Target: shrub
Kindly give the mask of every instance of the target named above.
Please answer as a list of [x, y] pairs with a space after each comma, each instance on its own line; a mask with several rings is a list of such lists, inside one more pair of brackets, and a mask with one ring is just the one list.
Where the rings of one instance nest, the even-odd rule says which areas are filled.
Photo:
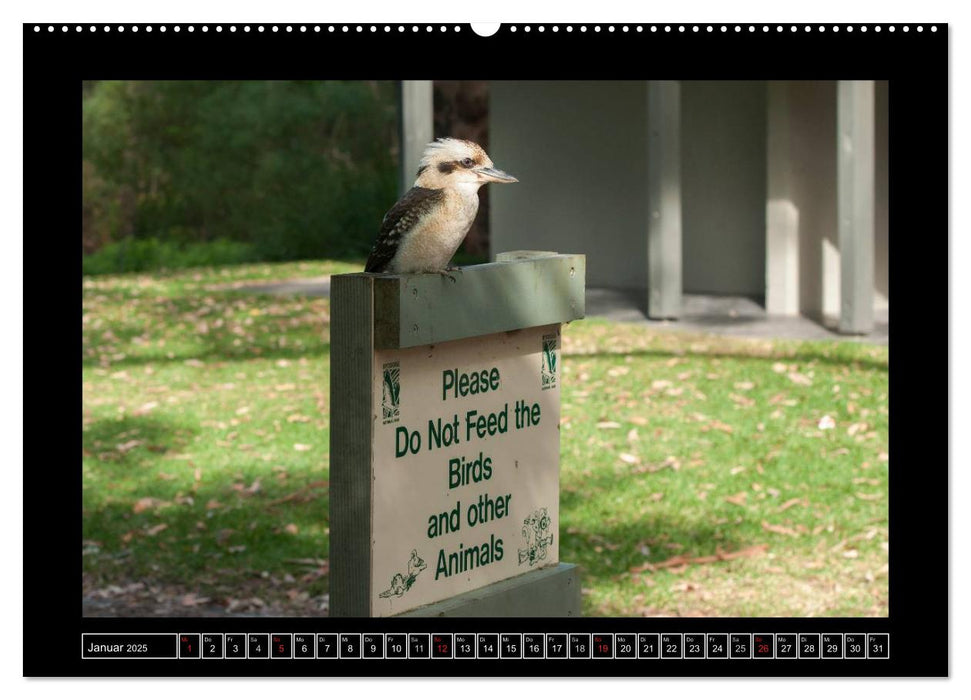
[[165, 241], [153, 238], [143, 239], [127, 238], [104, 246], [96, 252], [85, 256], [82, 265], [83, 274], [89, 275], [168, 270], [192, 267], [237, 264], [258, 260], [258, 256], [252, 244], [223, 239], [207, 242], [180, 243], [175, 241]]
[[[227, 241], [249, 244], [248, 252], [267, 260], [364, 257], [374, 239], [384, 214], [397, 196], [396, 102], [393, 83], [350, 81], [103, 81], [85, 84], [83, 107], [83, 168], [84, 244], [87, 253], [111, 241], [126, 247], [111, 249], [105, 256], [126, 268], [159, 260], [192, 260], [198, 249], [188, 244]], [[85, 263], [86, 269], [105, 264], [102, 260]], [[244, 249], [222, 250], [231, 257]]]

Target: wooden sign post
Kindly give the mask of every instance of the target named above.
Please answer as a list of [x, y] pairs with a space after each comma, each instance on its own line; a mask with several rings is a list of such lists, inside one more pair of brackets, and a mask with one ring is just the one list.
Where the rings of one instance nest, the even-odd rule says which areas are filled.
[[331, 615], [336, 616], [579, 616], [580, 589], [576, 566], [559, 562], [559, 512], [560, 324], [584, 316], [585, 256], [526, 251], [499, 255], [495, 263], [462, 268], [446, 276], [349, 274], [332, 277], [331, 361], [330, 544]]

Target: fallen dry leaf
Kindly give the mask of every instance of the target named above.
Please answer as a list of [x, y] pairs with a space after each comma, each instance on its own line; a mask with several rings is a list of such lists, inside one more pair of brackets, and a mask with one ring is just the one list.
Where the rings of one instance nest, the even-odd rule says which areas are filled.
[[158, 406], [158, 402], [153, 401], [144, 404], [134, 411], [133, 414], [135, 416], [141, 416], [145, 415], [151, 411]]
[[310, 597], [308, 591], [302, 591], [299, 589], [288, 589], [286, 592], [288, 599], [295, 602], [299, 602], [306, 601]]
[[136, 447], [143, 444], [145, 442], [141, 440], [132, 440], [121, 444], [116, 445], [116, 450], [124, 454], [125, 454]]
[[133, 506], [133, 512], [137, 514], [144, 512], [144, 511], [156, 508], [164, 504], [164, 502], [158, 499], [150, 497], [145, 497], [138, 500]]
[[328, 565], [328, 560], [324, 559], [310, 558], [298, 558], [294, 559], [287, 559], [285, 563], [289, 563], [316, 568], [322, 567]]
[[812, 384], [812, 381], [809, 377], [798, 372], [791, 372], [786, 376], [794, 383], [798, 385], [804, 386], [808, 386]]
[[181, 598], [181, 604], [186, 607], [191, 607], [208, 602], [212, 599], [205, 597], [198, 596], [194, 593], [189, 593]]
[[301, 489], [288, 495], [268, 502], [266, 506], [272, 506], [291, 501], [306, 502], [316, 499], [318, 495], [309, 492], [315, 489], [326, 488], [330, 483], [325, 480], [312, 482]]
[[744, 506], [747, 498], [748, 492], [740, 492], [737, 494], [724, 498], [725, 501], [738, 506]]
[[761, 524], [764, 530], [775, 533], [795, 537], [799, 536], [800, 533], [790, 528], [773, 524], [763, 520]]
[[799, 498], [792, 498], [781, 504], [777, 511], [781, 513], [782, 512], [798, 504], [806, 505], [803, 503], [803, 499]]
[[169, 527], [166, 523], [162, 523], [149, 528], [144, 533], [149, 536], [154, 536], [168, 528]]
[[744, 396], [734, 393], [730, 393], [729, 397], [732, 401], [740, 406], [746, 407], [750, 407], [755, 405], [755, 400], [749, 397]]
[[688, 592], [698, 590], [700, 589], [700, 585], [693, 582], [682, 581], [673, 585], [670, 590], [673, 592]]

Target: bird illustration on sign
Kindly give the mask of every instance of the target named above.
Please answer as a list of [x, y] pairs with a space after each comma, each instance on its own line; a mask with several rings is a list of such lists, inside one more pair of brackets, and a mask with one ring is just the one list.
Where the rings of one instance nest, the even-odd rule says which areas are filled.
[[391, 586], [386, 590], [378, 595], [382, 598], [400, 597], [411, 588], [420, 572], [427, 568], [425, 561], [417, 554], [417, 550], [412, 550], [410, 558], [407, 567], [408, 573], [406, 577], [403, 573], [397, 573], [392, 577]]
[[526, 546], [518, 549], [519, 565], [526, 563], [531, 566], [545, 559], [553, 542], [553, 535], [551, 531], [551, 520], [546, 507], [537, 510], [524, 520], [522, 533]]

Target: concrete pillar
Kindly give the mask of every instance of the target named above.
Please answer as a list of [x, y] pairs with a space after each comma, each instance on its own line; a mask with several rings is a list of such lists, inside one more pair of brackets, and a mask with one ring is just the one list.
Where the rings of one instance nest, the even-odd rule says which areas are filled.
[[840, 308], [839, 331], [848, 334], [865, 334], [873, 330], [874, 283], [874, 236], [875, 174], [874, 123], [874, 81], [839, 81], [837, 100], [837, 189], [838, 235], [840, 254]]
[[648, 81], [648, 193], [649, 211], [648, 234], [648, 316], [652, 318], [676, 318], [681, 314], [682, 291], [682, 245], [680, 160], [680, 84], [676, 81]]
[[400, 81], [400, 107], [399, 118], [401, 151], [400, 158], [400, 192], [403, 193], [411, 187], [415, 179], [420, 159], [425, 146], [433, 140], [433, 81], [428, 80]]
[[767, 314], [776, 315], [799, 315], [799, 211], [793, 201], [791, 174], [792, 160], [789, 110], [788, 81], [769, 81], [767, 85], [767, 181], [766, 226], [766, 271], [765, 302]]

